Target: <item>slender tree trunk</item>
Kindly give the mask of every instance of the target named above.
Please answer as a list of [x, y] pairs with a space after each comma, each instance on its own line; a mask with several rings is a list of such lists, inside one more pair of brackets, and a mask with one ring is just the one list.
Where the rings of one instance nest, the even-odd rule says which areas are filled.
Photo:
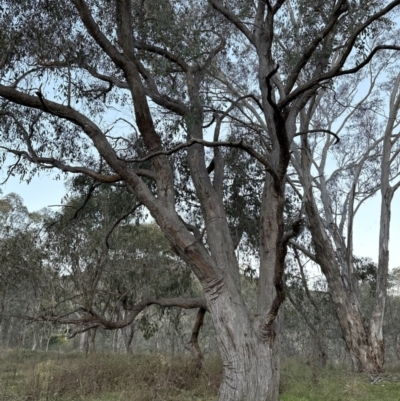
[[97, 328], [94, 328], [89, 330], [88, 334], [87, 353], [91, 355], [91, 354], [95, 354], [96, 352], [95, 340], [97, 332]]
[[388, 274], [389, 264], [389, 248], [391, 213], [391, 205], [394, 193], [400, 184], [397, 184], [392, 188], [390, 184], [392, 149], [393, 145], [392, 140], [394, 125], [400, 105], [400, 97], [398, 94], [400, 83], [400, 73], [394, 84], [390, 102], [390, 113], [384, 136], [382, 160], [381, 163], [381, 194], [382, 198], [381, 202], [379, 244], [379, 253], [377, 277], [374, 309], [370, 321], [370, 332], [371, 344], [374, 350], [374, 355], [377, 364], [382, 370], [385, 360], [385, 353], [383, 333], [383, 322], [387, 297]]
[[6, 325], [5, 336], [5, 348], [7, 348], [13, 345], [11, 340], [12, 338], [14, 326], [14, 318], [12, 317], [10, 318], [9, 319], [7, 327]]
[[327, 363], [327, 359], [328, 357], [325, 350], [325, 346], [323, 329], [320, 327], [318, 327], [317, 330], [314, 340], [316, 357], [316, 361], [319, 368], [325, 368]]
[[387, 188], [382, 197], [381, 214], [380, 222], [379, 251], [377, 286], [376, 290], [374, 307], [370, 321], [369, 335], [370, 335], [371, 346], [376, 365], [379, 367], [379, 371], [383, 370], [383, 368], [385, 361], [385, 352], [383, 332], [383, 322], [387, 297], [387, 281], [389, 262], [389, 241], [391, 210], [391, 203], [393, 195], [391, 188]]
[[33, 333], [33, 340], [32, 351], [35, 351], [37, 348], [37, 340], [36, 331], [34, 328]]
[[46, 352], [48, 352], [51, 338], [51, 336], [49, 336], [47, 337], [46, 348]]
[[392, 159], [393, 155], [392, 152], [394, 144], [393, 139], [393, 131], [395, 127], [395, 122], [398, 117], [398, 113], [400, 106], [400, 97], [399, 93], [400, 81], [400, 73], [394, 82], [390, 100], [390, 112], [384, 135], [382, 159], [381, 164], [381, 194], [382, 198], [381, 203], [380, 228], [379, 241], [379, 254], [375, 301], [373, 312], [370, 321], [370, 333], [371, 343], [375, 352], [374, 356], [377, 363], [382, 369], [385, 361], [385, 353], [383, 333], [383, 322], [387, 297], [388, 276], [389, 262], [389, 248], [391, 213], [391, 204], [395, 191], [400, 187], [400, 181], [392, 187], [390, 184]]
[[80, 334], [79, 351], [84, 352], [86, 352], [88, 345], [87, 346], [88, 338], [88, 333], [87, 331]]
[[132, 347], [132, 343], [134, 335], [135, 330], [134, 329], [134, 325], [133, 323], [127, 327], [123, 329], [122, 334], [123, 332], [123, 338], [126, 350], [126, 351], [128, 354], [132, 354], [133, 352]]

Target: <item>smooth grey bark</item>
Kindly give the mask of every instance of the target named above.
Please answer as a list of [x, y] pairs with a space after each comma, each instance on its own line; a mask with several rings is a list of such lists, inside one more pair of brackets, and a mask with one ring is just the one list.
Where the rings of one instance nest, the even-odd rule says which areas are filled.
[[87, 352], [86, 351], [88, 347], [88, 332], [86, 331], [82, 333], [80, 333], [79, 346], [79, 351], [83, 352]]
[[398, 151], [393, 151], [394, 146], [398, 139], [393, 137], [393, 131], [398, 114], [400, 105], [400, 96], [398, 92], [400, 85], [400, 73], [394, 82], [389, 105], [390, 109], [388, 119], [383, 138], [383, 148], [381, 164], [381, 182], [380, 186], [381, 196], [380, 224], [379, 241], [379, 254], [377, 275], [375, 299], [374, 307], [370, 321], [369, 334], [372, 347], [375, 351], [376, 364], [382, 368], [385, 361], [385, 353], [383, 331], [383, 322], [387, 297], [389, 261], [389, 248], [391, 213], [391, 205], [394, 194], [400, 185], [400, 181], [391, 187], [391, 180], [392, 176], [391, 171], [392, 164], [398, 157]]

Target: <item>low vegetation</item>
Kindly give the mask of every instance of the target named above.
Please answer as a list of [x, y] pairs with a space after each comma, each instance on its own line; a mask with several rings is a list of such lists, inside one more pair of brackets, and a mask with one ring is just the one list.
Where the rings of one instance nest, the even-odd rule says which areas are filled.
[[[24, 350], [18, 351], [4, 351], [0, 351], [0, 399], [6, 401], [179, 401], [212, 401], [216, 399], [222, 371], [220, 361], [215, 358], [207, 358], [201, 370], [193, 359], [186, 357], [177, 357], [172, 360], [160, 354], [146, 356], [111, 354], [100, 354], [86, 357], [80, 353], [32, 352]], [[329, 367], [322, 371], [295, 360], [288, 360], [283, 363], [280, 401], [359, 401], [398, 401], [400, 392], [400, 369], [396, 369], [381, 377], [371, 378], [361, 374], [351, 374], [345, 368]]]

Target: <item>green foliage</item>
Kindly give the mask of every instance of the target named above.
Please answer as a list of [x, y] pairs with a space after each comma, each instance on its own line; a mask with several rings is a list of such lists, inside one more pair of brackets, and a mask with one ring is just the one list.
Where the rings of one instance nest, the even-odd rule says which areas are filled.
[[67, 343], [67, 338], [65, 334], [55, 334], [50, 337], [49, 345], [63, 345]]
[[371, 293], [373, 294], [375, 293], [376, 285], [377, 265], [371, 258], [365, 257], [354, 257], [353, 260], [358, 280], [369, 285]]
[[157, 322], [151, 321], [148, 316], [144, 315], [142, 315], [142, 316], [139, 320], [138, 318], [137, 324], [140, 329], [142, 332], [145, 339], [147, 340], [153, 336], [157, 331], [158, 330], [158, 326]]

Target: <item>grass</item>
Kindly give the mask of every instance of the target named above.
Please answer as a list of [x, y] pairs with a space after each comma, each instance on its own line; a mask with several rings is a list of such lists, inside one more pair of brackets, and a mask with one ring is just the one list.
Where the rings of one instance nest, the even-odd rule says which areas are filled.
[[282, 393], [279, 401], [400, 401], [400, 383], [391, 379], [400, 377], [400, 370], [395, 371], [390, 375], [383, 375], [382, 380], [372, 385], [370, 378], [363, 374], [356, 374], [344, 368], [336, 368], [330, 367], [316, 371], [297, 361], [284, 361], [281, 372], [281, 387]]
[[[17, 351], [4, 351], [0, 352], [0, 400], [5, 401], [211, 401], [216, 400], [222, 370], [218, 359], [207, 359], [203, 368], [199, 371], [193, 359], [181, 357], [172, 360], [161, 355], [147, 356], [107, 355], [103, 354], [87, 357], [78, 353], [64, 353]], [[280, 401], [400, 401], [400, 382], [384, 380], [372, 385], [366, 376], [353, 374], [343, 369], [333, 368], [315, 371], [308, 366], [294, 360], [289, 360], [282, 363]], [[400, 376], [399, 370], [395, 370], [387, 377]]]
[[66, 354], [56, 353], [0, 351], [0, 400], [15, 401], [155, 401], [187, 401], [210, 401], [216, 398], [222, 370], [218, 360], [207, 360], [203, 369], [199, 370], [194, 360], [189, 358], [177, 358], [170, 360], [162, 355], [146, 356], [111, 355], [101, 354], [87, 357], [77, 353]]

